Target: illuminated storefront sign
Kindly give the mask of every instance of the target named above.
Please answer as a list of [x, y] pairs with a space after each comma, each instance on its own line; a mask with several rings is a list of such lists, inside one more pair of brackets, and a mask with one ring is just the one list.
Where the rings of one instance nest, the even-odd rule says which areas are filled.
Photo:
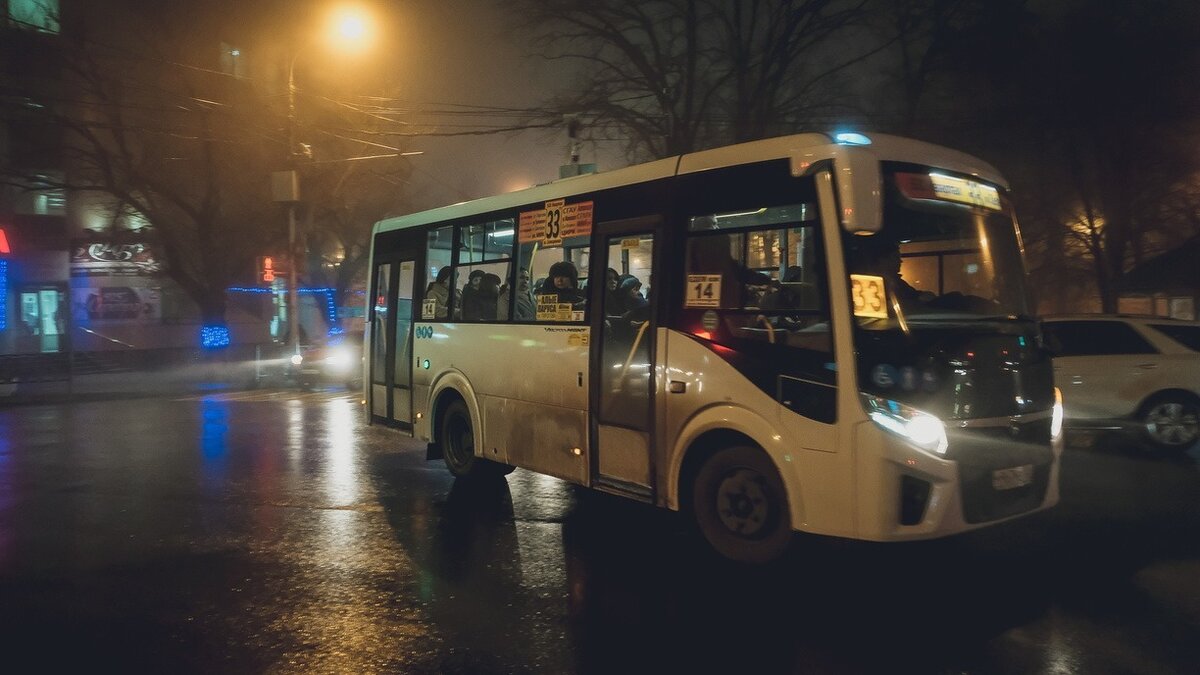
[[72, 248], [70, 263], [72, 276], [121, 276], [152, 275], [162, 271], [161, 265], [149, 244], [141, 243], [128, 243], [122, 244], [102, 242], [78, 242]]

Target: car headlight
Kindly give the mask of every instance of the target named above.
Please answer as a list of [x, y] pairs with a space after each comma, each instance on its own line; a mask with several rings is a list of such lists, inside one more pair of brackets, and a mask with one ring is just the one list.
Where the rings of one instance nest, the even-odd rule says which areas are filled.
[[337, 348], [330, 351], [326, 359], [326, 363], [332, 368], [341, 371], [350, 369], [353, 364], [353, 356], [348, 348]]
[[303, 361], [303, 356], [299, 354], [295, 354], [291, 356], [290, 361], [293, 366], [300, 366]]
[[1062, 400], [1062, 394], [1060, 388], [1054, 387], [1055, 401], [1052, 409], [1051, 428], [1051, 438], [1057, 440], [1060, 436], [1063, 430], [1064, 418], [1064, 410]]
[[874, 396], [863, 394], [868, 415], [873, 422], [882, 428], [905, 439], [923, 450], [939, 455], [945, 455], [948, 447], [948, 443], [945, 426], [939, 418], [898, 402]]

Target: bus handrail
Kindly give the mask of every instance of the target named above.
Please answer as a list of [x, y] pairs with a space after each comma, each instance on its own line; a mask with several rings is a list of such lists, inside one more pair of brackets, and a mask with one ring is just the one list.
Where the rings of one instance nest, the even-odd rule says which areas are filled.
[[641, 324], [625, 361], [621, 372], [620, 379], [623, 383], [627, 372], [631, 364], [637, 349], [650, 322], [646, 321]]
[[764, 315], [758, 315], [758, 322], [763, 324], [767, 327], [768, 339], [769, 344], [775, 344], [775, 328]]

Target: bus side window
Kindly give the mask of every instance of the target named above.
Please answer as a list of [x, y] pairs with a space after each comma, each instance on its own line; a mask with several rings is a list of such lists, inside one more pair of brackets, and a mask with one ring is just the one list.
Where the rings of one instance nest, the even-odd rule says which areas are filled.
[[721, 329], [725, 336], [799, 348], [828, 355], [832, 350], [822, 245], [816, 221], [816, 209], [803, 204], [692, 217], [689, 228], [693, 233], [688, 242], [686, 259], [688, 294], [685, 298], [685, 310], [716, 312], [721, 318]]
[[562, 246], [543, 247], [537, 242], [521, 244], [518, 255], [518, 271], [528, 273], [531, 281], [531, 292], [535, 306], [533, 320], [539, 322], [583, 323], [586, 319], [587, 301], [586, 285], [589, 274], [590, 249], [589, 234], [562, 240]]
[[455, 267], [454, 289], [457, 302], [454, 318], [460, 320], [494, 322], [507, 316], [500, 312], [499, 306], [504, 282], [509, 276], [510, 262], [500, 262]]
[[429, 281], [424, 290], [418, 310], [418, 315], [421, 320], [446, 320], [449, 314], [450, 298], [450, 278], [452, 258], [452, 247], [453, 228], [448, 226], [429, 231], [427, 241], [426, 260]]
[[451, 320], [494, 322], [508, 320], [508, 304], [506, 290], [511, 281], [511, 274], [515, 224], [512, 218], [458, 225], [457, 241], [450, 287], [453, 300], [450, 315]]

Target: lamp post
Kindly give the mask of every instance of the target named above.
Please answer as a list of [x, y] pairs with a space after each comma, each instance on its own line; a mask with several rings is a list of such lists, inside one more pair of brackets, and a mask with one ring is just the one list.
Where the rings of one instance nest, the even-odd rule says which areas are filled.
[[[288, 205], [288, 249], [289, 253], [287, 307], [289, 343], [293, 356], [300, 354], [298, 269], [304, 257], [304, 251], [298, 250], [296, 207], [299, 197], [298, 165], [296, 147], [296, 101], [295, 68], [298, 57], [305, 50], [293, 47], [289, 61], [287, 77], [287, 171], [276, 175], [275, 201], [286, 201]], [[360, 11], [354, 8], [342, 8], [332, 17], [329, 25], [331, 36], [344, 48], [351, 45], [359, 47], [369, 39], [370, 27], [367, 17]]]
[[288, 67], [287, 158], [291, 198], [288, 202], [288, 290], [287, 305], [289, 340], [293, 355], [300, 354], [299, 327], [299, 316], [298, 269], [303, 257], [297, 249], [296, 205], [299, 198], [299, 184], [297, 170], [295, 139], [295, 82], [294, 73], [296, 60], [299, 55], [299, 50], [294, 50]]

